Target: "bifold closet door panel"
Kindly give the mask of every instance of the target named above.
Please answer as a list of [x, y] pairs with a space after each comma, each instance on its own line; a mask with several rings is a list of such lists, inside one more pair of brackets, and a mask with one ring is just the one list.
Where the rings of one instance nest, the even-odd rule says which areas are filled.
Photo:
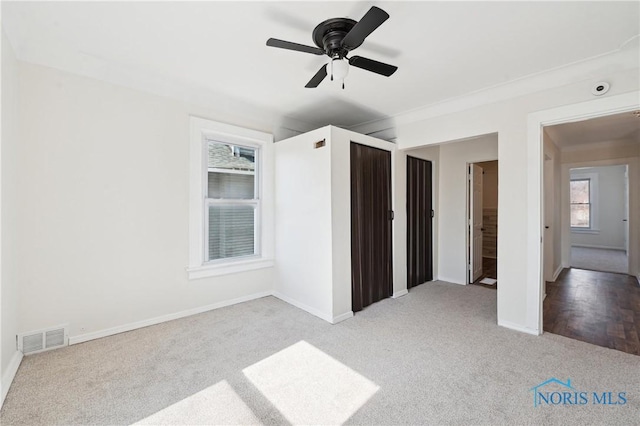
[[433, 261], [432, 196], [432, 162], [408, 156], [407, 161], [407, 287], [411, 288], [425, 282], [433, 280]]
[[393, 283], [392, 272], [392, 235], [391, 186], [391, 152], [351, 142], [351, 249], [352, 271], [352, 310], [356, 312], [373, 303], [391, 296]]

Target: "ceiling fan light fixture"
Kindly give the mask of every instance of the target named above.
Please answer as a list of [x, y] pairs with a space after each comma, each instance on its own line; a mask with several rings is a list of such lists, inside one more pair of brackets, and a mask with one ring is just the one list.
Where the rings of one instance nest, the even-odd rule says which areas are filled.
[[332, 74], [333, 78], [340, 81], [347, 77], [349, 72], [349, 63], [345, 60], [341, 58], [334, 58], [332, 61]]

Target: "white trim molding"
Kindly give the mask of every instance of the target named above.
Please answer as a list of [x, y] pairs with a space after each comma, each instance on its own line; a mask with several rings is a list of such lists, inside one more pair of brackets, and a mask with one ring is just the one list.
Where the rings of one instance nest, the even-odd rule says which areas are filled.
[[272, 295], [277, 298], [289, 304], [305, 311], [313, 315], [330, 323], [333, 323], [334, 319], [333, 315], [331, 313], [323, 312], [315, 308], [309, 306], [277, 291], [274, 291]]
[[560, 274], [564, 269], [563, 265], [559, 265], [555, 272], [554, 273], [552, 277], [552, 281], [555, 282]]
[[347, 312], [337, 316], [334, 316], [331, 322], [332, 324], [336, 324], [343, 321], [348, 319], [354, 316], [354, 315], [353, 311], [349, 311]]
[[190, 279], [195, 279], [232, 274], [242, 272], [253, 270], [273, 267], [275, 263], [273, 259], [253, 258], [252, 259], [225, 263], [212, 265], [205, 265], [197, 267], [190, 267], [186, 268]]
[[396, 299], [397, 298], [407, 295], [409, 293], [407, 289], [402, 289], [404, 290], [397, 291], [393, 293], [392, 298]]
[[273, 293], [270, 291], [265, 291], [237, 298], [195, 308], [170, 314], [135, 322], [93, 332], [69, 337], [69, 345], [72, 345], [89, 341], [154, 325], [169, 321], [194, 315], [244, 302], [269, 296]]
[[505, 321], [500, 321], [499, 319], [498, 324], [499, 326], [520, 332], [536, 336], [538, 336], [542, 334], [539, 329], [532, 329], [525, 327], [523, 327], [517, 324], [512, 323]]
[[571, 246], [574, 247], [593, 248], [611, 250], [625, 251], [625, 247], [606, 246], [602, 245], [584, 244], [578, 244], [572, 243]]
[[617, 49], [600, 55], [564, 65], [554, 69], [546, 70], [460, 96], [446, 99], [438, 102], [399, 113], [393, 116], [361, 123], [348, 129], [363, 134], [375, 134], [376, 132], [393, 131], [399, 126], [471, 109], [480, 106], [507, 100], [570, 84], [583, 79], [585, 75], [590, 75], [610, 67], [612, 62], [617, 64], [616, 70], [620, 71], [633, 69], [638, 67], [638, 53], [634, 49], [621, 47]]
[[461, 282], [457, 280], [452, 279], [445, 277], [438, 277], [438, 281], [440, 281], [453, 284], [462, 285], [467, 285], [469, 284], [465, 282]]
[[11, 385], [16, 375], [22, 361], [24, 355], [21, 351], [16, 351], [12, 357], [10, 362], [5, 372], [2, 376], [0, 384], [0, 391], [1, 395], [0, 404], [0, 408], [1, 408], [7, 395]]

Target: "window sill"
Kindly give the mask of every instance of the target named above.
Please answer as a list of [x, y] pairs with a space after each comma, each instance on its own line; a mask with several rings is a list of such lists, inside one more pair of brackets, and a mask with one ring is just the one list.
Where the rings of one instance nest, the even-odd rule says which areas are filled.
[[197, 266], [199, 267], [188, 267], [187, 270], [189, 280], [245, 272], [247, 271], [272, 267], [276, 264], [273, 259], [259, 258], [254, 258], [249, 260], [233, 261], [227, 262], [220, 264]]
[[580, 234], [599, 234], [601, 230], [597, 229], [587, 229], [571, 228], [571, 233]]

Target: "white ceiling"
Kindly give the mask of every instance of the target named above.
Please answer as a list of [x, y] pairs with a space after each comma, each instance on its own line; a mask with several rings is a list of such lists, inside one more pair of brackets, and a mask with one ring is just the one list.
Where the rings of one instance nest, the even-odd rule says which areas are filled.
[[2, 1], [2, 23], [19, 59], [54, 67], [123, 85], [201, 103], [218, 103], [228, 109], [263, 114], [274, 120], [284, 115], [316, 125], [332, 124], [347, 126], [389, 116], [613, 51], [640, 32], [640, 2], [374, 2], [392, 16], [353, 53], [396, 65], [400, 68], [390, 79], [352, 67], [344, 90], [326, 80], [316, 89], [305, 89], [304, 85], [329, 58], [267, 47], [264, 42], [271, 37], [312, 45], [311, 32], [318, 23], [328, 18], [346, 16], [357, 20], [375, 3], [363, 2], [45, 2], [8, 2]]
[[637, 115], [633, 112], [628, 112], [605, 116], [577, 122], [568, 123], [545, 127], [545, 130], [558, 147], [562, 149], [588, 144], [622, 140], [632, 142], [640, 143], [640, 110]]

